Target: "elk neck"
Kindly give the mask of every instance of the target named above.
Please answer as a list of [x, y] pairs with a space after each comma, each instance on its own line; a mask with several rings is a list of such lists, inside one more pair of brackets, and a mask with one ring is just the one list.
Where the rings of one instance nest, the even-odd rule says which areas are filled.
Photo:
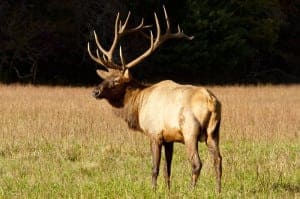
[[119, 98], [114, 100], [114, 105], [110, 102], [113, 107], [114, 107], [114, 113], [119, 117], [120, 117], [126, 121], [130, 129], [139, 130], [139, 124], [138, 120], [139, 108], [143, 98], [143, 90], [148, 87], [140, 83], [135, 80], [131, 80], [131, 81], [125, 84], [124, 89], [122, 95], [119, 96]]

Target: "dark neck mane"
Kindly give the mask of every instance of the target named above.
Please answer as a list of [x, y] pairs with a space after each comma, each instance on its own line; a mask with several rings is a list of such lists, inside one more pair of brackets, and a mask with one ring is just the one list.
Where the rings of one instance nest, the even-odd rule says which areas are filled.
[[113, 105], [114, 108], [115, 106], [114, 112], [116, 115], [122, 118], [127, 122], [128, 126], [132, 129], [139, 130], [139, 125], [138, 116], [140, 104], [143, 96], [141, 91], [148, 87], [134, 80], [132, 80], [132, 81], [126, 84], [124, 88], [124, 92], [122, 96], [120, 96], [118, 100], [115, 101], [115, 102], [117, 106]]

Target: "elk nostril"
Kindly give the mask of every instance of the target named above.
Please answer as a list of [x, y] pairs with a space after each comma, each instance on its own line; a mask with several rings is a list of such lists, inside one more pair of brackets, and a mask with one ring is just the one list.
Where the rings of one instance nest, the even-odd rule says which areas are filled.
[[95, 89], [92, 93], [92, 94], [94, 97], [98, 97], [100, 95], [100, 91], [96, 90]]

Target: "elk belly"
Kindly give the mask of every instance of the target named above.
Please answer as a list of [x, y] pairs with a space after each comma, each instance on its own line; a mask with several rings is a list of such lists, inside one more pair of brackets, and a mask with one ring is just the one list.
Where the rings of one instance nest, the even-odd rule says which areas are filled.
[[174, 128], [169, 128], [167, 129], [162, 132], [162, 138], [164, 142], [179, 142], [184, 143], [184, 138], [182, 134], [181, 130]]

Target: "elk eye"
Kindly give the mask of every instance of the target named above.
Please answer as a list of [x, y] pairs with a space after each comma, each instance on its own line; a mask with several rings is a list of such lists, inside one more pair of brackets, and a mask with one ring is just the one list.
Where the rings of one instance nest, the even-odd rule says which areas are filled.
[[113, 87], [117, 85], [118, 85], [117, 81], [111, 81], [109, 85], [109, 87]]
[[115, 80], [111, 82], [111, 85], [112, 87], [118, 85], [119, 83], [119, 82]]

